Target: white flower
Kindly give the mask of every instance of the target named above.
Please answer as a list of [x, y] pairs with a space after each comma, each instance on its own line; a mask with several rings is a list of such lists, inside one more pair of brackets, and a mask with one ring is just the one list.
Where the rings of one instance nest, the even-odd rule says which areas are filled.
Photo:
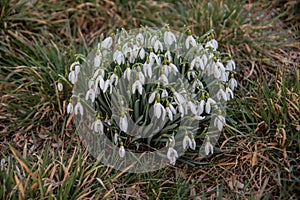
[[196, 142], [194, 138], [193, 133], [192, 136], [191, 143], [189, 143], [190, 148], [193, 150], [197, 149], [196, 148]]
[[104, 129], [102, 121], [100, 120], [100, 116], [99, 118], [98, 116], [96, 121], [92, 123], [92, 129], [96, 132], [102, 134], [104, 133], [103, 130]]
[[93, 103], [95, 101], [96, 93], [95, 95], [95, 90], [92, 88], [91, 88], [87, 91], [86, 96], [85, 98], [87, 102], [88, 98], [89, 100], [90, 98]]
[[161, 60], [160, 59], [154, 52], [150, 52], [149, 59], [150, 64], [153, 65], [155, 61], [159, 66], [161, 64]]
[[128, 124], [127, 117], [124, 113], [121, 114], [124, 116], [120, 117], [120, 124], [119, 122], [120, 128], [121, 130], [126, 133], [128, 128]]
[[132, 70], [129, 68], [131, 67], [127, 67], [125, 71], [124, 72], [125, 79], [126, 77], [129, 82], [131, 78], [131, 76]]
[[116, 50], [113, 55], [113, 61], [114, 61], [118, 63], [120, 65], [125, 63], [125, 59], [123, 54], [120, 50]]
[[158, 91], [153, 91], [150, 96], [148, 102], [150, 105], [154, 100]]
[[162, 98], [168, 97], [168, 93], [166, 89], [164, 88], [162, 92], [161, 97]]
[[[225, 74], [225, 70], [224, 65], [220, 62], [215, 62], [217, 63], [213, 63], [212, 67], [212, 71], [215, 77], [215, 78], [219, 79], [223, 79], [225, 78], [223, 78]], [[223, 80], [225, 81], [227, 80]]]
[[217, 115], [214, 121], [214, 126], [218, 128], [219, 132], [220, 131], [222, 130], [224, 125], [225, 125], [226, 121], [224, 117], [220, 114], [218, 115]]
[[145, 77], [142, 71], [141, 72], [139, 67], [138, 72], [138, 79], [140, 80], [141, 84], [145, 84]]
[[108, 49], [112, 46], [113, 42], [112, 38], [110, 37], [105, 38], [102, 42], [101, 45], [101, 46]]
[[223, 98], [226, 102], [228, 99], [227, 100], [227, 96], [226, 92], [222, 89], [224, 88], [220, 88], [217, 93], [217, 95], [216, 95], [218, 100], [221, 100]]
[[77, 76], [75, 72], [75, 71], [72, 70], [69, 74], [68, 77], [69, 81], [74, 85], [77, 81]]
[[115, 145], [118, 145], [118, 138], [119, 136], [116, 132], [114, 135], [114, 141]]
[[74, 111], [75, 115], [80, 114], [82, 117], [83, 113], [83, 107], [80, 101], [79, 100], [75, 106]]
[[227, 70], [231, 70], [229, 71], [235, 70], [236, 66], [235, 62], [233, 60], [229, 60], [228, 62], [227, 60], [226, 69]]
[[172, 104], [168, 104], [168, 102], [166, 108], [166, 113], [170, 120], [171, 121], [173, 121], [173, 113], [175, 115], [177, 113], [175, 109]]
[[170, 163], [170, 164], [175, 165], [176, 161], [178, 157], [178, 153], [177, 152], [173, 147], [169, 147], [167, 154], [167, 158], [169, 159]]
[[157, 79], [163, 83], [163, 85], [168, 85], [169, 83], [169, 81], [165, 74], [161, 74], [161, 76]]
[[63, 86], [61, 82], [58, 82], [57, 86], [58, 90], [58, 91], [62, 91], [63, 90]]
[[199, 69], [204, 70], [204, 64], [201, 58], [199, 57], [201, 56], [199, 56], [195, 57], [192, 61], [190, 66], [190, 70], [193, 70], [194, 67], [197, 69], [201, 68]]
[[121, 145], [119, 149], [119, 155], [122, 159], [125, 155], [125, 150], [123, 145]]
[[138, 91], [141, 96], [143, 91], [142, 82], [141, 84], [140, 80], [137, 80], [133, 83], [132, 88], [132, 94], [136, 94], [135, 93], [137, 89]]
[[211, 110], [211, 106], [217, 103], [216, 102], [216, 101], [209, 97], [207, 100], [206, 104], [205, 105], [205, 111], [208, 115], [209, 114]]
[[213, 145], [209, 142], [211, 141], [207, 141], [205, 145], [205, 154], [208, 155], [211, 153], [212, 155], [213, 153]]
[[101, 65], [102, 55], [100, 51], [98, 52], [97, 52], [95, 57], [94, 60], [94, 67], [99, 67]]
[[146, 54], [144, 48], [141, 48], [139, 52], [139, 55], [141, 59], [144, 59]]
[[229, 86], [231, 90], [233, 90], [237, 87], [238, 83], [237, 85], [237, 80], [232, 76], [228, 83]]
[[144, 43], [144, 38], [143, 34], [139, 33], [138, 33], [136, 37], [136, 41], [138, 45], [139, 44], [141, 47]]
[[185, 110], [182, 104], [178, 104], [177, 108], [178, 108], [179, 113], [181, 113], [181, 117], [183, 117], [185, 114]]
[[77, 60], [76, 62], [73, 62], [70, 67], [70, 71], [75, 71], [75, 73], [77, 76], [80, 71], [80, 64]]
[[164, 34], [164, 42], [167, 46], [171, 46], [173, 43], [174, 41], [176, 44], [176, 36], [170, 31], [166, 31]]
[[118, 77], [115, 73], [113, 73], [110, 78], [110, 82], [111, 86], [113, 84], [116, 86], [118, 83], [119, 78]]
[[155, 101], [154, 106], [154, 116], [158, 118], [159, 119], [162, 115], [162, 119], [164, 120], [166, 115], [166, 111], [162, 104], [159, 102]]
[[67, 114], [72, 114], [73, 112], [73, 107], [72, 100], [70, 100], [69, 104], [68, 102], [67, 110]]
[[188, 145], [189, 146], [191, 147], [192, 145], [192, 141], [186, 132], [184, 139], [183, 140], [183, 149], [187, 149]]
[[195, 89], [198, 87], [200, 90], [204, 88], [203, 84], [202, 83], [199, 79], [195, 79], [195, 82], [194, 80], [192, 87], [193, 85], [194, 90]]
[[198, 111], [197, 114], [200, 115], [202, 114], [204, 110], [205, 100], [202, 99], [198, 104], [198, 108], [197, 106]]
[[184, 104], [186, 101], [186, 99], [179, 93], [174, 90], [173, 91], [174, 99], [177, 104]]
[[171, 52], [168, 50], [167, 51], [165, 54], [165, 58], [166, 56], [167, 61], [171, 62], [172, 60]]
[[[104, 81], [102, 91], [105, 93], [110, 85], [110, 79], [106, 79], [108, 80]], [[101, 89], [101, 85], [100, 83], [100, 87]]]
[[152, 64], [151, 66], [150, 62], [146, 61], [143, 65], [143, 68], [144, 74], [150, 78], [152, 77]]
[[205, 46], [205, 48], [209, 48], [210, 47], [214, 49], [215, 50], [217, 50], [218, 46], [218, 42], [214, 39], [213, 39], [209, 41], [208, 41]]
[[154, 51], [157, 52], [158, 52], [159, 49], [161, 53], [163, 51], [163, 47], [161, 42], [158, 40], [156, 40], [154, 44]]
[[192, 35], [190, 35], [186, 38], [185, 45], [188, 50], [190, 47], [190, 45], [194, 47], [197, 46], [197, 42], [196, 41]]
[[188, 101], [187, 104], [189, 108], [194, 115], [197, 115], [197, 110], [195, 105], [192, 101]]
[[178, 72], [178, 70], [176, 66], [172, 63], [171, 62], [168, 66], [169, 70], [169, 72], [173, 72], [173, 73], [175, 76]]
[[227, 100], [233, 99], [234, 97], [233, 91], [228, 87], [226, 87], [225, 91], [227, 96]]

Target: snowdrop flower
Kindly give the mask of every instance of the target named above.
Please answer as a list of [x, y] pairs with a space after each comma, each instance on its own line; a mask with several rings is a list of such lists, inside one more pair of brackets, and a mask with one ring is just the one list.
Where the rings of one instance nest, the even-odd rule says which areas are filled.
[[72, 99], [71, 97], [67, 106], [67, 114], [72, 114], [73, 112], [73, 108]]
[[164, 55], [168, 62], [171, 62], [172, 60], [172, 56], [170, 51], [168, 49], [165, 54], [166, 55]]
[[[212, 71], [215, 77], [215, 78], [220, 79], [222, 78], [223, 72], [225, 76], [225, 70], [224, 66], [221, 62], [217, 61], [219, 62], [213, 63], [212, 67]], [[226, 81], [225, 79], [224, 81]]]
[[172, 63], [171, 62], [168, 66], [169, 70], [169, 72], [173, 72], [173, 73], [175, 76], [178, 72], [178, 70], [176, 66]]
[[127, 78], [128, 81], [130, 81], [132, 71], [129, 66], [130, 66], [128, 63], [126, 70], [124, 71], [124, 75], [125, 77], [123, 78]]
[[195, 57], [192, 61], [190, 66], [190, 70], [193, 70], [194, 67], [197, 69], [201, 68], [199, 69], [204, 70], [204, 64], [201, 58], [199, 57], [201, 56], [199, 56]]
[[210, 142], [210, 139], [208, 135], [207, 137], [205, 147], [205, 154], [208, 155], [211, 153], [212, 155], [213, 153], [213, 146]]
[[160, 59], [155, 53], [151, 51], [151, 50], [150, 48], [151, 53], [150, 51], [149, 60], [150, 64], [153, 65], [155, 61], [159, 66], [161, 64], [161, 60]]
[[194, 115], [197, 115], [197, 110], [195, 105], [190, 99], [187, 103], [187, 105], [191, 111]]
[[101, 65], [102, 57], [101, 51], [98, 49], [95, 56], [94, 61], [94, 66], [95, 68], [100, 66]]
[[121, 141], [121, 145], [119, 149], [119, 155], [122, 159], [125, 155], [125, 150], [122, 142]]
[[219, 113], [214, 120], [214, 126], [218, 128], [219, 132], [220, 131], [222, 130], [224, 125], [225, 125], [226, 121], [224, 117], [222, 116], [220, 110]]
[[166, 109], [166, 113], [170, 120], [171, 121], [173, 121], [173, 115], [177, 115], [175, 114], [177, 113], [175, 108], [174, 108], [172, 104], [170, 104], [167, 100]]
[[140, 48], [139, 55], [141, 59], [144, 59], [146, 54], [145, 50], [143, 49], [145, 48]]
[[225, 91], [227, 96], [227, 100], [233, 99], [234, 97], [233, 91], [228, 87], [226, 87]]
[[152, 92], [148, 100], [148, 101], [149, 104], [153, 103], [154, 99], [155, 101], [156, 95], [158, 92], [157, 90], [156, 90]]
[[119, 65], [124, 64], [125, 63], [125, 59], [123, 54], [122, 51], [118, 50], [116, 50], [113, 55], [113, 61], [117, 63]]
[[209, 41], [208, 41], [205, 46], [205, 48], [210, 48], [208, 47], [215, 49], [213, 50], [217, 50], [218, 46], [218, 42], [214, 39], [213, 39]]
[[59, 80], [57, 85], [58, 91], [62, 91], [63, 90], [63, 86], [61, 82]]
[[165, 88], [164, 86], [161, 94], [161, 98], [163, 98], [168, 97], [168, 93], [166, 89], [166, 86]]
[[138, 90], [139, 94], [142, 95], [143, 89], [142, 84], [138, 78], [133, 84], [132, 87], [132, 94], [135, 94], [136, 90]]
[[97, 133], [102, 134], [104, 133], [103, 129], [104, 131], [104, 127], [102, 121], [100, 119], [100, 114], [98, 114], [97, 117], [96, 121], [92, 123], [92, 129]]
[[113, 85], [114, 83], [115, 87], [118, 83], [118, 81], [119, 79], [117, 74], [115, 74], [116, 70], [116, 69], [115, 67], [115, 72], [111, 75], [110, 80], [110, 85]]
[[[105, 81], [104, 82], [102, 91], [104, 92], [102, 93], [105, 93], [110, 85], [110, 76], [109, 79], [108, 79]], [[101, 89], [101, 84], [100, 87]]]
[[236, 66], [235, 62], [231, 59], [232, 60], [227, 61], [226, 68], [226, 70], [233, 71], [231, 70], [235, 70]]
[[176, 41], [176, 36], [170, 31], [166, 31], [164, 34], [164, 42], [167, 46], [171, 46], [175, 41], [176, 44], [177, 39]]
[[170, 164], [175, 165], [176, 161], [178, 157], [178, 154], [176, 150], [171, 146], [172, 147], [169, 147], [167, 154], [167, 158], [169, 159], [170, 163]]
[[136, 41], [138, 45], [139, 44], [141, 47], [144, 43], [144, 38], [143, 34], [139, 33], [138, 33], [136, 37]]
[[150, 64], [148, 57], [146, 61], [143, 65], [143, 69], [145, 76], [146, 76], [150, 78], [152, 77], [152, 64]]
[[188, 50], [190, 47], [190, 45], [194, 47], [197, 46], [197, 42], [196, 41], [192, 35], [190, 35], [186, 38], [185, 45]]
[[188, 131], [187, 133], [186, 131], [185, 136], [183, 140], [183, 149], [185, 149], [185, 151], [188, 147], [189, 145], [191, 148], [192, 144], [193, 146], [192, 141], [188, 135]]
[[113, 42], [112, 37], [108, 37], [104, 39], [101, 44], [101, 47], [108, 49], [112, 46]]
[[117, 132], [115, 131], [114, 137], [114, 141], [115, 145], [118, 145], [118, 140], [119, 136]]
[[86, 94], [85, 100], [88, 101], [86, 100], [91, 99], [92, 102], [94, 102], [96, 97], [96, 94], [94, 89], [93, 88], [89, 88], [89, 89]]
[[201, 91], [204, 87], [202, 83], [199, 79], [195, 79], [192, 86], [194, 89], [199, 88]]
[[70, 72], [68, 76], [69, 81], [73, 84], [75, 84], [77, 81], [77, 77], [80, 71], [80, 64], [77, 60], [76, 62], [72, 63], [70, 67]]
[[177, 106], [178, 110], [181, 115], [182, 118], [185, 114], [185, 110], [183, 105], [182, 104], [178, 104]]
[[189, 143], [190, 148], [193, 150], [197, 149], [196, 148], [196, 142], [194, 138], [194, 136], [195, 135], [191, 134], [192, 140], [191, 138], [191, 143]]
[[221, 100], [223, 98], [226, 102], [228, 99], [227, 100], [227, 96], [226, 92], [222, 89], [224, 88], [220, 88], [217, 93], [217, 95], [216, 95], [218, 100]]
[[75, 106], [74, 111], [75, 115], [80, 114], [82, 117], [83, 113], [83, 107], [81, 103], [79, 97], [78, 100]]
[[236, 88], [238, 84], [237, 85], [237, 80], [235, 79], [233, 74], [231, 74], [231, 78], [228, 83], [229, 87], [232, 91]]
[[154, 116], [158, 118], [159, 119], [162, 115], [162, 120], [165, 120], [166, 112], [165, 108], [164, 107], [160, 102], [160, 98], [158, 94], [156, 96], [156, 100], [154, 104]]
[[203, 114], [205, 104], [205, 100], [203, 98], [199, 103], [198, 101], [197, 111], [197, 115], [199, 115]]
[[142, 71], [141, 70], [140, 66], [138, 66], [138, 74], [137, 72], [138, 78], [142, 84], [145, 84], [145, 77]]
[[216, 101], [209, 97], [207, 100], [206, 104], [205, 105], [205, 111], [208, 115], [211, 111], [211, 106], [217, 103], [216, 102]]
[[183, 104], [187, 101], [186, 100], [180, 93], [176, 92], [174, 88], [172, 88], [173, 96], [174, 94], [174, 99], [177, 104]]
[[[157, 79], [163, 83], [163, 85], [168, 85], [169, 83], [169, 81], [167, 77], [163, 72], [160, 77]], [[163, 69], [162, 71], [164, 71]]]
[[128, 128], [128, 123], [126, 114], [123, 112], [122, 113], [122, 114], [120, 118], [120, 124], [119, 122], [120, 128], [121, 130], [126, 133]]
[[158, 40], [156, 40], [154, 44], [154, 51], [157, 53], [159, 49], [161, 53], [163, 51], [163, 47], [161, 42]]

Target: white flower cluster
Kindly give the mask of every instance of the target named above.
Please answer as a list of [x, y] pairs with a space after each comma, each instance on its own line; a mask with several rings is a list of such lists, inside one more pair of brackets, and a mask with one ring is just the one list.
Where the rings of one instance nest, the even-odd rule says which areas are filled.
[[[161, 30], [153, 30], [146, 27], [134, 33], [123, 30], [115, 36], [108, 36], [100, 42], [91, 59], [85, 59], [86, 64], [91, 70], [90, 74], [84, 73], [84, 80], [87, 80], [85, 94], [72, 94], [78, 98], [74, 108], [72, 97], [67, 107], [67, 112], [77, 115], [83, 115], [84, 111], [81, 101], [104, 102], [98, 99], [110, 99], [115, 88], [125, 88], [125, 94], [119, 94], [119, 120], [113, 122], [111, 114], [102, 106], [98, 106], [95, 120], [92, 124], [91, 128], [95, 133], [104, 134], [105, 130], [114, 130], [114, 144], [120, 145], [119, 152], [120, 157], [125, 157], [124, 141], [121, 141], [129, 130], [129, 120], [134, 112], [136, 101], [141, 102], [144, 109], [150, 108], [154, 111], [152, 116], [144, 116], [141, 110], [139, 118], [145, 121], [152, 117], [157, 120], [178, 123], [178, 119], [188, 118], [200, 122], [212, 113], [212, 110], [217, 110], [213, 123], [217, 130], [221, 131], [226, 122], [221, 109], [221, 101], [228, 101], [234, 98], [234, 90], [237, 86], [237, 82], [234, 77], [235, 63], [231, 58], [218, 51], [218, 43], [210, 33], [205, 37], [196, 37], [189, 31], [181, 35], [174, 33], [167, 27]], [[175, 164], [178, 157], [175, 144], [174, 132], [179, 127], [174, 127], [169, 134], [165, 134], [168, 141], [167, 145], [168, 149], [167, 156], [171, 164]], [[196, 149], [195, 132], [185, 129], [182, 144], [183, 149]], [[80, 78], [83, 67], [78, 60], [70, 66], [69, 81], [74, 85]], [[205, 149], [205, 154], [213, 153], [213, 147], [207, 134]], [[125, 106], [124, 101], [134, 99], [135, 102], [130, 102]], [[211, 83], [214, 87], [209, 89]]]

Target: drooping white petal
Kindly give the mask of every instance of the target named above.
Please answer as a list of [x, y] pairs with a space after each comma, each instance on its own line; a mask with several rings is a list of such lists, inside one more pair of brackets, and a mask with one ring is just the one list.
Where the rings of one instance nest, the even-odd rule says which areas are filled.
[[116, 132], [114, 135], [114, 144], [117, 145], [118, 145], [118, 138], [119, 136]]
[[200, 115], [203, 113], [204, 109], [205, 102], [206, 101], [202, 100], [198, 103], [198, 108], [197, 106], [198, 111], [197, 114]]
[[113, 41], [111, 37], [108, 37], [106, 38], [102, 41], [101, 46], [108, 49], [112, 46]]
[[57, 86], [58, 90], [58, 91], [62, 91], [63, 90], [63, 86], [61, 82], [58, 82]]
[[187, 149], [188, 145], [189, 147], [191, 142], [192, 142], [189, 136], [187, 135], [186, 134], [183, 140], [183, 149]]
[[83, 107], [81, 103], [81, 102], [78, 101], [76, 105], [75, 106], [74, 111], [75, 115], [80, 114], [82, 117], [83, 113]]
[[226, 121], [224, 117], [222, 115], [218, 115], [218, 117], [217, 115], [214, 121], [214, 126], [218, 128], [219, 132], [220, 131], [222, 130], [224, 125], [225, 125]]
[[72, 114], [73, 112], [73, 104], [70, 102], [69, 101], [67, 108], [67, 112], [68, 114]]
[[205, 154], [208, 155], [211, 153], [212, 155], [213, 153], [213, 146], [208, 140], [205, 145]]
[[122, 159], [125, 155], [125, 151], [124, 146], [121, 146], [119, 149], [119, 155]]
[[186, 38], [185, 45], [188, 50], [190, 47], [190, 45], [194, 47], [197, 46], [197, 42], [196, 41], [192, 35], [190, 35]]
[[169, 147], [167, 154], [167, 158], [170, 160], [170, 164], [175, 165], [176, 161], [178, 157], [178, 153], [177, 152], [173, 147]]
[[156, 96], [157, 91], [153, 91], [155, 92], [152, 92], [149, 98], [148, 103], [151, 104], [154, 100]]
[[126, 133], [128, 128], [128, 124], [127, 117], [125, 114], [124, 116], [120, 118], [120, 122], [119, 126], [120, 124], [120, 129], [124, 132]]

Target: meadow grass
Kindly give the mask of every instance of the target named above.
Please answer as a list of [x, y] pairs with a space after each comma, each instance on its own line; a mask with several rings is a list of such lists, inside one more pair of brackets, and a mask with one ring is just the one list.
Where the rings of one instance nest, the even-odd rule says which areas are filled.
[[[238, 1], [229, 0], [179, 1], [128, 1], [124, 0], [88, 1], [79, 0], [73, 1], [29, 1], [3, 0], [0, 4], [0, 109], [1, 113], [0, 118], [0, 198], [5, 199], [83, 199], [87, 198], [104, 199], [271, 199], [296, 199], [300, 186], [300, 104], [299, 100], [300, 82], [300, 71], [299, 18], [300, 5], [299, 1]], [[237, 64], [239, 87], [235, 99], [228, 104], [228, 111], [227, 125], [216, 146], [216, 153], [202, 160], [185, 156], [181, 157], [177, 164], [152, 173], [134, 174], [115, 170], [102, 164], [88, 154], [78, 135], [72, 122], [72, 116], [66, 115], [66, 107], [72, 86], [65, 82], [63, 92], [58, 92], [56, 85], [59, 78], [67, 77], [69, 65], [73, 62], [75, 53], [87, 53], [93, 46], [101, 34], [107, 35], [121, 28], [136, 28], [141, 25], [154, 27], [166, 24], [175, 29], [186, 26], [197, 35], [201, 35], [213, 28], [221, 49], [231, 53]]]

